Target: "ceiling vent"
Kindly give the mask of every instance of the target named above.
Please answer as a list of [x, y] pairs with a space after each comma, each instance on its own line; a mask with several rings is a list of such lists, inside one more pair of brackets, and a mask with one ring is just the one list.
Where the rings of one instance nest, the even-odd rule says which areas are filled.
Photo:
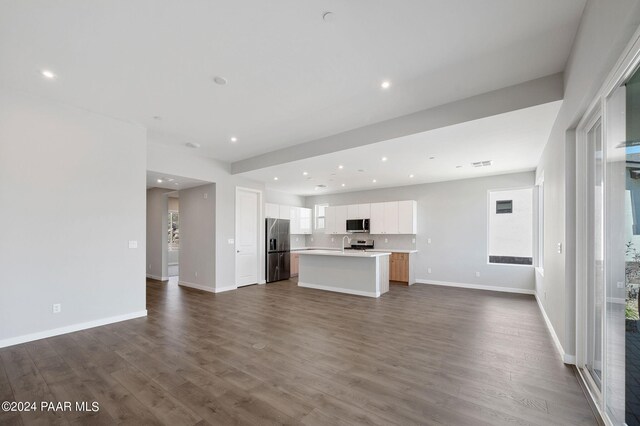
[[491, 166], [492, 164], [492, 160], [487, 160], [489, 161], [483, 161], [475, 162], [471, 163], [472, 166], [477, 168], [480, 167], [484, 167]]

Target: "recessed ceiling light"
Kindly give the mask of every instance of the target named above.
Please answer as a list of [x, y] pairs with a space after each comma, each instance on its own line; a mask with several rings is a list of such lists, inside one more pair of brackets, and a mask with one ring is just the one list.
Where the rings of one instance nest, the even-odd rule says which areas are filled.
[[314, 190], [320, 190], [326, 188], [326, 185], [322, 184], [319, 184], [315, 186]]
[[54, 79], [56, 78], [56, 74], [49, 70], [45, 69], [43, 70], [41, 70], [41, 75], [46, 78], [49, 79]]
[[273, 180], [276, 181], [278, 180], [278, 177], [274, 177]]
[[414, 174], [409, 174], [408, 176], [409, 178], [413, 178], [414, 176]]
[[385, 162], [389, 159], [386, 157], [382, 157], [381, 160], [383, 162]]
[[160, 116], [156, 116], [158, 115], [152, 117], [153, 119], [158, 121], [162, 121], [162, 117]]
[[344, 183], [342, 183], [341, 186], [344, 187], [347, 185]]
[[456, 168], [461, 168], [464, 166], [461, 165], [457, 165]]
[[176, 185], [176, 186], [180, 184], [177, 182], [175, 182], [174, 185]]
[[372, 182], [375, 183], [378, 181], [375, 179], [373, 179]]
[[187, 147], [194, 148], [200, 148], [201, 145], [199, 143], [193, 142], [187, 142], [186, 145]]
[[306, 172], [305, 170], [302, 174], [304, 175], [302, 176], [307, 176], [308, 174], [307, 170]]
[[339, 169], [343, 169], [345, 167], [343, 165], [339, 165], [338, 167]]
[[359, 169], [356, 171], [363, 173], [361, 172], [365, 172], [365, 170], [363, 169]]
[[323, 21], [328, 22], [329, 22], [333, 21], [334, 17], [335, 17], [333, 13], [328, 11], [328, 12], [323, 13], [322, 17]]
[[164, 181], [161, 179], [157, 179], [157, 183], [161, 183]]
[[429, 160], [433, 160], [437, 157], [434, 156], [431, 156], [430, 155]]
[[390, 81], [386, 80], [381, 83], [381, 88], [384, 89], [388, 89], [390, 86], [391, 85]]
[[237, 137], [234, 136], [230, 138], [230, 141], [233, 143], [237, 142], [238, 138], [237, 140]]
[[165, 179], [169, 182], [172, 182], [176, 179], [170, 178]]
[[219, 85], [225, 85], [227, 84], [227, 80], [223, 77], [219, 76], [214, 76], [213, 79], [214, 82]]

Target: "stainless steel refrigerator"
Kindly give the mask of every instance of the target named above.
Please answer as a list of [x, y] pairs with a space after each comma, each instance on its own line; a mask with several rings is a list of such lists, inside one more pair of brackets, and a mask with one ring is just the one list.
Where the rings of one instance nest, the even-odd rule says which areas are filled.
[[268, 218], [266, 221], [266, 282], [271, 282], [288, 279], [290, 276], [290, 220]]

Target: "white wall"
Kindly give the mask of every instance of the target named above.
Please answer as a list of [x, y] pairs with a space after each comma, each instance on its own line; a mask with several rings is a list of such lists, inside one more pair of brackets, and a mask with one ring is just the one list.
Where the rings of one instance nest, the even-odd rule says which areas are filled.
[[213, 184], [208, 184], [180, 191], [180, 253], [179, 264], [180, 284], [189, 285], [199, 288], [205, 287], [211, 291], [215, 291], [216, 263], [216, 230], [215, 226], [216, 212], [215, 195], [217, 186]]
[[[514, 190], [500, 191], [491, 191], [489, 197], [489, 256], [533, 257], [533, 188], [528, 188]], [[496, 204], [497, 200], [512, 200], [512, 213], [506, 213], [496, 214]]]
[[[527, 172], [472, 179], [353, 192], [330, 195], [307, 197], [307, 208], [323, 202], [335, 205], [402, 200], [416, 200], [418, 204], [418, 233], [415, 237], [416, 243], [412, 242], [413, 236], [401, 235], [372, 235], [376, 248], [416, 248], [420, 251], [416, 256], [416, 278], [420, 280], [488, 286], [529, 291], [534, 289], [534, 272], [532, 267], [522, 266], [488, 264], [487, 250], [488, 234], [488, 190], [518, 188], [534, 185], [534, 172]], [[342, 236], [328, 236], [317, 232], [308, 237], [308, 246], [339, 246]], [[480, 277], [476, 277], [476, 272], [480, 272]], [[386, 244], [384, 238], [390, 239]]]
[[[4, 225], [0, 245], [0, 347], [129, 317], [145, 315], [145, 194], [146, 186], [145, 153], [146, 133], [144, 128], [67, 106], [3, 89], [0, 94], [0, 220]], [[52, 314], [53, 303], [62, 304], [62, 313]], [[137, 241], [138, 249], [128, 249], [129, 240]]]
[[[209, 158], [196, 156], [190, 148], [182, 148], [165, 145], [159, 140], [154, 139], [149, 141], [147, 149], [147, 166], [149, 170], [167, 174], [197, 179], [216, 184], [215, 197], [216, 214], [215, 229], [216, 242], [215, 275], [215, 288], [227, 288], [235, 286], [235, 245], [227, 243], [229, 239], [235, 239], [235, 195], [237, 186], [252, 188], [264, 191], [264, 183], [229, 174], [230, 164]], [[261, 274], [260, 280], [264, 283], [264, 247], [260, 246], [259, 259], [261, 263], [259, 270]], [[264, 229], [260, 229], [260, 235], [264, 235]], [[181, 204], [181, 216], [183, 206]]]
[[166, 194], [169, 190], [158, 188], [152, 188], [147, 190], [146, 205], [146, 253], [147, 275], [148, 277], [159, 280], [168, 280], [167, 255], [168, 245], [167, 240], [168, 218], [168, 200]]
[[[575, 129], [579, 120], [640, 23], [640, 0], [624, 0], [608, 1], [588, 0], [565, 73], [565, 93], [564, 100], [537, 169], [537, 175], [544, 173], [545, 196], [544, 205], [545, 228], [544, 235], [545, 246], [544, 275], [536, 273], [536, 290], [545, 311], [565, 352], [570, 355], [575, 355]], [[557, 244], [562, 243], [563, 250], [559, 254]]]

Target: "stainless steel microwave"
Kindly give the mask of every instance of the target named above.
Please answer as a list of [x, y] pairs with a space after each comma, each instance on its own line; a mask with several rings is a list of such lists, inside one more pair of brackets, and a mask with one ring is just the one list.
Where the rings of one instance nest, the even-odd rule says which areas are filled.
[[369, 232], [369, 227], [370, 219], [347, 219], [346, 222], [346, 231], [349, 233], [365, 233]]

